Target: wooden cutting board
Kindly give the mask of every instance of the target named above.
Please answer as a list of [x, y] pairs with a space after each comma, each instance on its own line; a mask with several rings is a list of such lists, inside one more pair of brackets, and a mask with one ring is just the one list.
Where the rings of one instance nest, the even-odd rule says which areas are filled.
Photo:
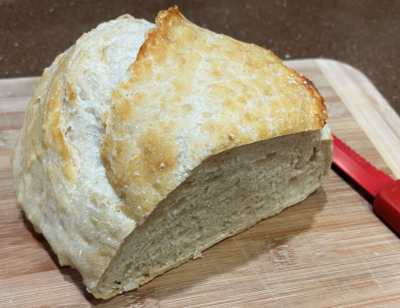
[[[38, 78], [16, 79], [0, 80], [0, 307], [9, 307], [233, 307], [400, 307], [400, 240], [371, 211], [371, 204], [362, 197], [352, 182], [331, 171], [329, 177], [320, 189], [305, 201], [284, 211], [279, 215], [263, 221], [245, 232], [223, 241], [203, 253], [203, 258], [190, 261], [155, 279], [138, 290], [126, 293], [109, 300], [97, 300], [86, 291], [79, 273], [75, 269], [58, 266], [57, 258], [43, 237], [35, 232], [23, 213], [17, 209], [12, 184], [12, 171], [9, 161], [10, 153], [22, 123], [25, 110]], [[328, 122], [333, 132], [378, 168], [396, 177], [400, 178], [400, 119], [364, 75], [347, 65], [328, 60], [286, 61], [287, 65], [301, 72], [314, 82], [326, 100], [330, 118]]]

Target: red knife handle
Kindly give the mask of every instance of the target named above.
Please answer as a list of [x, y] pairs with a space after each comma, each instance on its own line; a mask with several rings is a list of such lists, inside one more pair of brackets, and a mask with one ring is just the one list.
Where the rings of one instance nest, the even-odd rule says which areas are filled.
[[373, 209], [376, 215], [389, 225], [399, 236], [400, 234], [400, 180], [396, 180], [382, 188], [377, 195], [374, 200]]

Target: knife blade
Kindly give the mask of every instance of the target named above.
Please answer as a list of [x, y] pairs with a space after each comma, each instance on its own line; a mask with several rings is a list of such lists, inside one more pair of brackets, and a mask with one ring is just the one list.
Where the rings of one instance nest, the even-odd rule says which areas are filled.
[[400, 180], [393, 180], [390, 176], [379, 170], [378, 170], [357, 153], [349, 147], [337, 137], [333, 135], [333, 164], [349, 176], [374, 198], [373, 207], [374, 213], [379, 217], [399, 235], [400, 235]]

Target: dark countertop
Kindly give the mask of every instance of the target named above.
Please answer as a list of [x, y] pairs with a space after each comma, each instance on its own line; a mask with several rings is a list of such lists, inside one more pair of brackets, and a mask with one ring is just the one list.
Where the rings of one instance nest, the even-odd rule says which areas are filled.
[[133, 0], [0, 0], [0, 78], [31, 76], [40, 76], [44, 68], [50, 65], [53, 59], [77, 40], [84, 33], [95, 27], [100, 23], [117, 17], [125, 13], [154, 22], [157, 12], [176, 4], [187, 18], [197, 24], [219, 33], [223, 33], [241, 41], [250, 42], [270, 49], [283, 59], [316, 58], [320, 57], [334, 59], [349, 63], [367, 75], [396, 111], [400, 115], [400, 0], [332, 0], [328, 1], [310, 0], [235, 0], [215, 1], [177, 0], [173, 1]]

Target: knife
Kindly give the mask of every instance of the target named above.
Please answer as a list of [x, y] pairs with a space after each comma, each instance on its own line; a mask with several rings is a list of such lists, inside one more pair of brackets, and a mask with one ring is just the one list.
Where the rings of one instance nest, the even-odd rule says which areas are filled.
[[373, 210], [376, 215], [389, 226], [400, 236], [400, 180], [394, 180], [388, 175], [374, 167], [362, 157], [349, 147], [337, 137], [333, 135], [333, 164], [349, 176], [359, 185], [373, 197]]

